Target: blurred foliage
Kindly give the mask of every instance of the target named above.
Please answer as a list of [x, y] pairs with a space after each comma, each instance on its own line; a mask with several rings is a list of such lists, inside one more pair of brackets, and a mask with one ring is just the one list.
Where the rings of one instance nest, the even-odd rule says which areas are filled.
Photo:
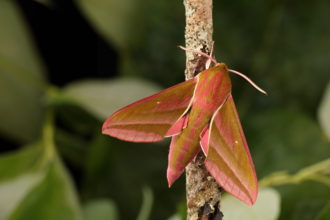
[[92, 201], [91, 201], [84, 205], [83, 211], [86, 220], [96, 220], [94, 219], [101, 220], [117, 220], [119, 219], [117, 211], [117, 208], [115, 204], [112, 200], [100, 199]]
[[221, 210], [225, 215], [225, 219], [236, 220], [242, 220], [240, 219], [249, 220], [275, 220], [278, 218], [280, 211], [280, 195], [275, 189], [269, 188], [261, 188], [258, 193], [258, 198], [255, 204], [251, 207], [247, 206], [243, 203], [238, 200], [234, 197], [229, 195], [230, 194], [225, 194], [221, 199]]
[[330, 109], [330, 81], [329, 81], [324, 93], [322, 100], [318, 110], [318, 119], [319, 123], [326, 135], [329, 141], [330, 139], [330, 113], [329, 115]]
[[[52, 69], [44, 68], [47, 60], [38, 40], [31, 32], [34, 26], [21, 10], [22, 1], [1, 0], [0, 7], [0, 133], [3, 147], [10, 143], [20, 149], [0, 154], [0, 219], [139, 219], [185, 219], [185, 180], [184, 175], [169, 189], [167, 185], [166, 174], [169, 139], [154, 144], [128, 143], [101, 134], [102, 121], [116, 110], [134, 101], [184, 80], [185, 53], [175, 47], [184, 44], [185, 11], [181, 1], [111, 0], [81, 0], [69, 1], [95, 32], [114, 48], [119, 56], [117, 74], [118, 78], [76, 80], [60, 88], [50, 83], [54, 73]], [[236, 209], [262, 215], [271, 215], [270, 219], [302, 219], [325, 220], [330, 218], [330, 166], [326, 163], [330, 156], [329, 128], [330, 124], [329, 60], [330, 54], [329, 1], [214, 1], [214, 28], [215, 54], [218, 62], [224, 62], [231, 68], [244, 73], [269, 93], [268, 97], [259, 93], [243, 79], [232, 75], [233, 94], [261, 185], [274, 187], [269, 191], [260, 187], [260, 194], [255, 206], [249, 207], [229, 195], [224, 195], [222, 205], [225, 216], [231, 216]], [[63, 0], [40, 0], [36, 3], [47, 13], [61, 9]], [[58, 58], [50, 62], [57, 63], [66, 51], [62, 51]], [[74, 32], [73, 28], [68, 30], [67, 37]], [[101, 56], [96, 58], [100, 62], [107, 58]], [[81, 35], [79, 40], [84, 39], [85, 35]]]
[[90, 21], [97, 31], [99, 31], [108, 41], [110, 43], [117, 47], [118, 51], [125, 51], [130, 48], [140, 43], [142, 37], [145, 33], [144, 28], [146, 16], [141, 16], [141, 13], [144, 13], [145, 6], [146, 0], [120, 0], [122, 1], [110, 0], [105, 1], [103, 0], [76, 0], [77, 4], [81, 9], [82, 11]]
[[[63, 88], [63, 96], [69, 99], [75, 100], [77, 104], [82, 106], [95, 116], [102, 121], [106, 119], [112, 114], [122, 107], [127, 103], [131, 103], [135, 101], [143, 98], [149, 95], [161, 91], [160, 87], [156, 84], [149, 82], [143, 81], [139, 81], [136, 79], [115, 79], [110, 80], [88, 80], [80, 82], [76, 82], [68, 85]], [[116, 96], [112, 94], [120, 94], [120, 99]], [[100, 94], [104, 94], [101, 97]]]
[[19, 143], [24, 143], [33, 141], [39, 136], [43, 110], [42, 106], [38, 102], [42, 94], [41, 90], [46, 86], [44, 80], [45, 77], [42, 62], [39, 58], [32, 42], [30, 34], [28, 32], [21, 14], [15, 4], [11, 1], [0, 1], [0, 29], [2, 33], [0, 36], [0, 86], [1, 90], [0, 97], [1, 101], [0, 116], [0, 132], [7, 137]]

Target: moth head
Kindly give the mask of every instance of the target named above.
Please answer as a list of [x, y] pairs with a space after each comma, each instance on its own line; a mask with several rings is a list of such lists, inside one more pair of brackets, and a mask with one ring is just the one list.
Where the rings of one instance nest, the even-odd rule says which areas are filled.
[[228, 71], [236, 74], [239, 75], [244, 78], [253, 86], [258, 90], [263, 93], [267, 95], [267, 93], [255, 84], [253, 81], [243, 74], [237, 71], [233, 70], [227, 68], [226, 64], [222, 63], [218, 64], [215, 59], [208, 55], [202, 52], [190, 50], [181, 46], [177, 46], [184, 50], [190, 52], [194, 53], [199, 54], [209, 59], [207, 63], [207, 66], [209, 66], [209, 63], [212, 61], [218, 68], [219, 66], [227, 69]]

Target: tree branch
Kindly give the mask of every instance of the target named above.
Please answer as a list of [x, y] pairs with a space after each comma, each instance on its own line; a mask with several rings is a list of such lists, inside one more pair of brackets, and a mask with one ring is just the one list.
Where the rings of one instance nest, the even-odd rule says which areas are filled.
[[[184, 0], [185, 9], [186, 17], [186, 28], [185, 32], [186, 48], [196, 51], [200, 51], [209, 54], [211, 50], [213, 40], [212, 39], [213, 30], [212, 13], [212, 0]], [[186, 79], [192, 78], [197, 74], [205, 69], [206, 58], [199, 55], [194, 54], [190, 52], [186, 52], [187, 59], [186, 60]]]
[[[220, 211], [220, 204], [221, 188], [211, 176], [204, 165], [205, 157], [202, 150], [191, 163], [186, 168], [186, 181], [187, 203], [188, 208], [187, 213], [187, 220], [221, 220], [223, 215]], [[186, 48], [197, 51], [200, 51], [209, 54], [211, 50], [213, 42], [212, 37], [213, 32], [212, 9], [212, 0], [184, 0], [186, 19], [186, 30], [185, 32]], [[186, 80], [190, 79], [205, 69], [206, 58], [190, 52], [186, 52], [186, 70], [185, 72]]]

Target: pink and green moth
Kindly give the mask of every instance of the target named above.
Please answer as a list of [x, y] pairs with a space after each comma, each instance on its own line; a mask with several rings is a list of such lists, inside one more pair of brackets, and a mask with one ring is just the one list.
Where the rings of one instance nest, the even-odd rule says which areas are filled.
[[211, 57], [203, 53], [181, 48], [191, 52], [199, 53], [207, 57], [215, 63], [214, 67], [205, 70], [193, 78], [126, 106], [113, 114], [104, 122], [102, 133], [127, 141], [136, 142], [154, 142], [161, 141], [165, 137], [172, 137], [168, 160], [167, 178], [170, 187], [177, 178], [178, 178], [185, 168], [196, 156], [202, 150], [206, 157], [205, 166], [217, 183], [229, 193], [251, 206], [255, 203], [258, 192], [257, 179], [254, 166], [235, 106], [231, 91], [232, 87], [228, 72], [233, 72], [242, 76], [258, 89], [267, 94], [241, 73], [228, 69], [224, 63], [219, 64]]

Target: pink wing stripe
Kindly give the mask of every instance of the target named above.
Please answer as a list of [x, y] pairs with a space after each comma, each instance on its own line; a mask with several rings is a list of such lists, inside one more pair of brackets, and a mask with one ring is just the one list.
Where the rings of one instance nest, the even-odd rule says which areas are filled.
[[[181, 162], [185, 155], [185, 152], [181, 152], [175, 162], [175, 168], [174, 170], [171, 166], [171, 161], [173, 153], [173, 150], [175, 146], [175, 140], [177, 136], [173, 136], [171, 142], [170, 146], [170, 150], [168, 160], [169, 160], [167, 172], [167, 176], [169, 187], [170, 187], [181, 174], [184, 170], [185, 167], [181, 165]], [[190, 160], [189, 163], [196, 157], [199, 152], [200, 152], [201, 148], [199, 148]], [[187, 143], [181, 148], [183, 149], [190, 145]]]
[[108, 129], [103, 131], [103, 134], [106, 134], [117, 138], [121, 140], [139, 142], [151, 142], [160, 141], [164, 138], [163, 137], [156, 133], [147, 133], [142, 131], [130, 130], [122, 129], [118, 128], [111, 128], [113, 129]]
[[[111, 122], [111, 126], [120, 125], [127, 125], [146, 124], [169, 124], [173, 123], [173, 119], [171, 118], [163, 118], [165, 119], [152, 120], [152, 119], [140, 121], [136, 120], [126, 121], [119, 121]], [[184, 121], [181, 122], [183, 128], [184, 122]]]
[[188, 115], [184, 115], [186, 116], [181, 117], [170, 129], [166, 134], [165, 136], [167, 137], [176, 135], [180, 133], [181, 133], [181, 132], [185, 125], [185, 123], [187, 120]]
[[223, 106], [216, 112], [212, 122], [210, 131], [211, 135], [207, 141], [207, 138], [203, 144], [203, 137], [201, 144], [204, 145], [208, 144], [208, 153], [212, 150], [212, 154], [207, 155], [206, 166], [209, 171], [216, 180], [225, 190], [249, 205], [253, 205], [256, 199], [258, 191], [257, 180], [253, 163], [240, 122], [234, 102], [231, 94], [229, 94]]
[[126, 109], [139, 104], [153, 99], [160, 96], [161, 95], [166, 91], [170, 90], [181, 85], [190, 81], [195, 81], [197, 84], [197, 78], [193, 78], [191, 79], [186, 81], [178, 84], [166, 89], [159, 92], [155, 94], [148, 97], [144, 98], [129, 105], [119, 110], [112, 115], [113, 116], [117, 113], [122, 111]]
[[201, 139], [200, 144], [202, 148], [205, 155], [207, 156], [209, 144], [209, 125], [207, 125], [202, 131], [200, 135], [201, 135]]
[[247, 194], [243, 191], [236, 185], [234, 184], [233, 180], [226, 175], [223, 171], [218, 168], [218, 166], [211, 161], [206, 161], [205, 164], [206, 168], [218, 183], [220, 185], [228, 192], [229, 192], [234, 196], [244, 202], [250, 206], [252, 206], [256, 200], [257, 194], [252, 195], [252, 202], [251, 200]]
[[200, 134], [200, 138], [204, 137], [205, 133], [205, 132], [209, 130], [209, 125], [208, 125], [204, 127]]
[[[185, 108], [189, 105], [191, 98], [192, 97], [186, 97], [186, 98], [182, 100], [180, 98], [182, 97], [177, 97], [177, 100], [173, 99], [170, 100], [170, 102], [166, 101], [162, 102], [159, 102], [158, 106], [153, 110], [156, 111], [168, 111], [175, 110], [179, 108]], [[177, 103], [177, 105], [172, 105], [173, 102]]]
[[[241, 124], [240, 120], [238, 120], [238, 125], [240, 129], [240, 133], [241, 139], [249, 160], [249, 162], [253, 170], [253, 171], [255, 170], [252, 158], [247, 144], [246, 140]], [[237, 111], [232, 95], [230, 94], [227, 99], [226, 101], [229, 102], [233, 105], [235, 114], [237, 119], [239, 119], [239, 117]], [[254, 173], [255, 179], [257, 182], [257, 178], [255, 172]]]
[[153, 142], [162, 140], [166, 136], [170, 136], [175, 135], [181, 132], [183, 128], [187, 124], [188, 118], [181, 118], [183, 115], [191, 105], [191, 101], [194, 96], [196, 86], [199, 78], [196, 77], [192, 79], [179, 84], [155, 94], [138, 101], [119, 110], [108, 118], [103, 125], [102, 129], [102, 133], [127, 141], [138, 142]]
[[[168, 164], [167, 174], [167, 178], [169, 185], [170, 188], [171, 186], [175, 181], [181, 174], [183, 170], [181, 171], [180, 167], [176, 166], [176, 170], [177, 169], [175, 172], [171, 170], [170, 165], [170, 163], [172, 156], [175, 143], [175, 136], [173, 136], [171, 142], [170, 146], [170, 150], [168, 158], [169, 163]], [[179, 167], [179, 171], [178, 169]]]
[[[241, 171], [236, 169], [234, 166], [232, 166], [233, 161], [231, 161], [231, 158], [227, 158], [226, 156], [227, 156], [225, 152], [220, 148], [215, 148], [215, 149], [217, 152], [222, 158], [224, 160], [231, 170], [232, 173], [236, 176], [237, 176], [238, 180], [239, 178], [241, 182], [242, 182], [244, 186], [248, 188], [248, 183], [245, 182], [241, 177], [241, 173], [240, 173]], [[212, 138], [210, 138], [210, 144], [213, 146], [215, 146]]]

